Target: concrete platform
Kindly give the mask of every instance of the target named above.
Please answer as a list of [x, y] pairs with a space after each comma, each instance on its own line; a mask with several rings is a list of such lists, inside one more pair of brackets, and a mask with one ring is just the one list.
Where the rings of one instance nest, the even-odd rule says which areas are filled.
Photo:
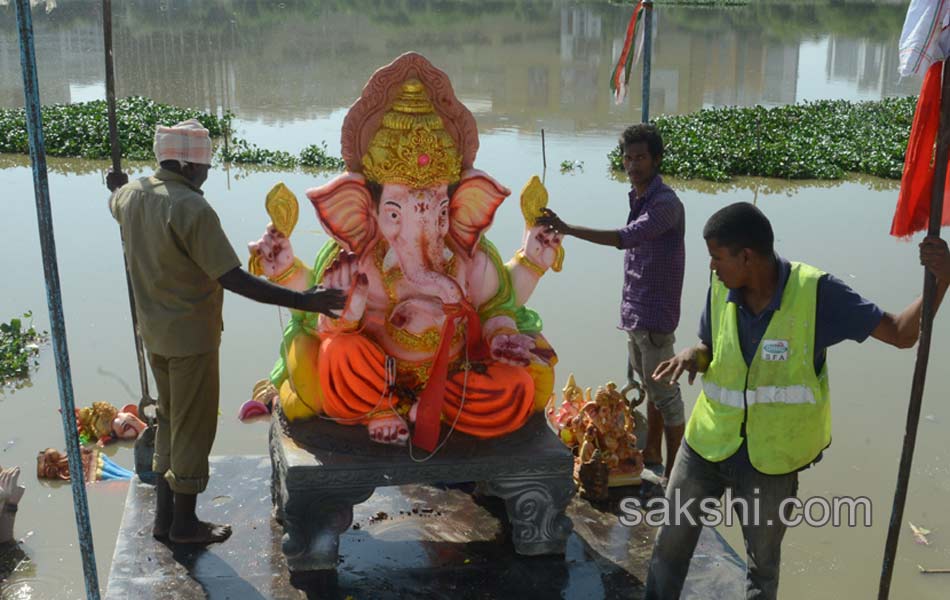
[[[155, 488], [135, 481], [130, 486], [105, 598], [138, 600], [207, 598], [222, 599], [377, 599], [416, 598], [425, 599], [640, 598], [655, 530], [647, 526], [624, 527], [616, 517], [620, 497], [639, 493], [637, 488], [617, 488], [613, 500], [599, 509], [576, 497], [566, 512], [575, 525], [564, 557], [525, 557], [516, 555], [507, 531], [504, 504], [495, 498], [474, 498], [465, 490], [413, 485], [379, 488], [369, 499], [354, 508], [354, 525], [341, 537], [338, 569], [291, 582], [281, 547], [282, 528], [272, 519], [270, 458], [266, 456], [212, 458], [211, 485], [200, 498], [199, 515], [216, 522], [230, 522], [235, 534], [226, 543], [202, 548], [168, 546], [153, 539], [150, 534]], [[740, 598], [744, 589], [744, 563], [714, 530], [705, 529], [694, 557], [684, 598]]]

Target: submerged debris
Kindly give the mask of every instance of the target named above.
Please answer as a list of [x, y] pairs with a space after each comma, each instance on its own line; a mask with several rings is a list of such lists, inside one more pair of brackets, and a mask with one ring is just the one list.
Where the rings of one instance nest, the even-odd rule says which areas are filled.
[[927, 537], [925, 537], [932, 533], [931, 530], [919, 527], [908, 521], [908, 523], [913, 533], [914, 541], [918, 544], [927, 546], [931, 545]]

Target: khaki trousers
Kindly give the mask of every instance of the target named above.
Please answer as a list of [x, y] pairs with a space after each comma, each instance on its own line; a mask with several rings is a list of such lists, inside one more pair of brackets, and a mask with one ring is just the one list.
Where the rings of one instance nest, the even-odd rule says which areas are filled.
[[158, 389], [157, 424], [153, 469], [164, 476], [173, 492], [187, 494], [199, 494], [206, 489], [209, 477], [208, 459], [216, 433], [219, 402], [219, 358], [217, 349], [208, 353], [182, 357], [166, 357], [149, 352], [148, 357]]

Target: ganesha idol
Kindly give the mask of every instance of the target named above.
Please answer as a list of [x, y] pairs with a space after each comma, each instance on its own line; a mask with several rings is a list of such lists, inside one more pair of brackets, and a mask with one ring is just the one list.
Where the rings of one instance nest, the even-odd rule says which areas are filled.
[[317, 415], [343, 424], [366, 426], [371, 441], [404, 445], [411, 437], [413, 445], [431, 451], [438, 445], [442, 427], [482, 438], [500, 437], [521, 428], [535, 411], [542, 410], [553, 390], [556, 354], [541, 333], [541, 318], [524, 305], [545, 272], [563, 259], [560, 236], [532, 223], [546, 199], [537, 201], [539, 181], [521, 197], [526, 226], [522, 246], [507, 263], [484, 235], [509, 190], [489, 175], [473, 168], [479, 141], [474, 116], [456, 98], [447, 76], [419, 54], [407, 53], [374, 74], [343, 121], [342, 152], [348, 172], [306, 193], [331, 241], [324, 246], [310, 269], [295, 257], [288, 237], [296, 219], [295, 206], [268, 207], [273, 221], [260, 241], [250, 244], [253, 267], [274, 282], [299, 291], [315, 285], [346, 290], [347, 303], [339, 317], [294, 313], [281, 345], [281, 357], [271, 375], [283, 413], [292, 421]]
[[148, 426], [139, 418], [138, 407], [133, 404], [128, 404], [120, 409], [106, 402], [95, 402], [90, 406], [75, 410], [77, 429], [80, 440], [83, 444], [95, 442], [100, 447], [117, 440], [135, 440]]

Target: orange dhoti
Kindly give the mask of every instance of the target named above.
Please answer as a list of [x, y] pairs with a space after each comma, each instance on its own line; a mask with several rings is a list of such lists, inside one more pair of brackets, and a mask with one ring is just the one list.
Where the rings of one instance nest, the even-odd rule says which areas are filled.
[[[473, 370], [451, 372], [448, 376], [442, 408], [442, 421], [450, 425], [458, 418], [455, 429], [467, 434], [483, 438], [496, 437], [515, 431], [524, 425], [535, 409], [535, 382], [528, 368], [520, 367], [489, 361], [483, 374]], [[324, 340], [321, 345], [318, 360], [319, 377], [324, 393], [323, 410], [327, 416], [352, 424], [368, 422], [374, 413], [386, 414], [390, 409], [385, 368], [386, 355], [374, 342], [359, 334], [340, 334]]]

